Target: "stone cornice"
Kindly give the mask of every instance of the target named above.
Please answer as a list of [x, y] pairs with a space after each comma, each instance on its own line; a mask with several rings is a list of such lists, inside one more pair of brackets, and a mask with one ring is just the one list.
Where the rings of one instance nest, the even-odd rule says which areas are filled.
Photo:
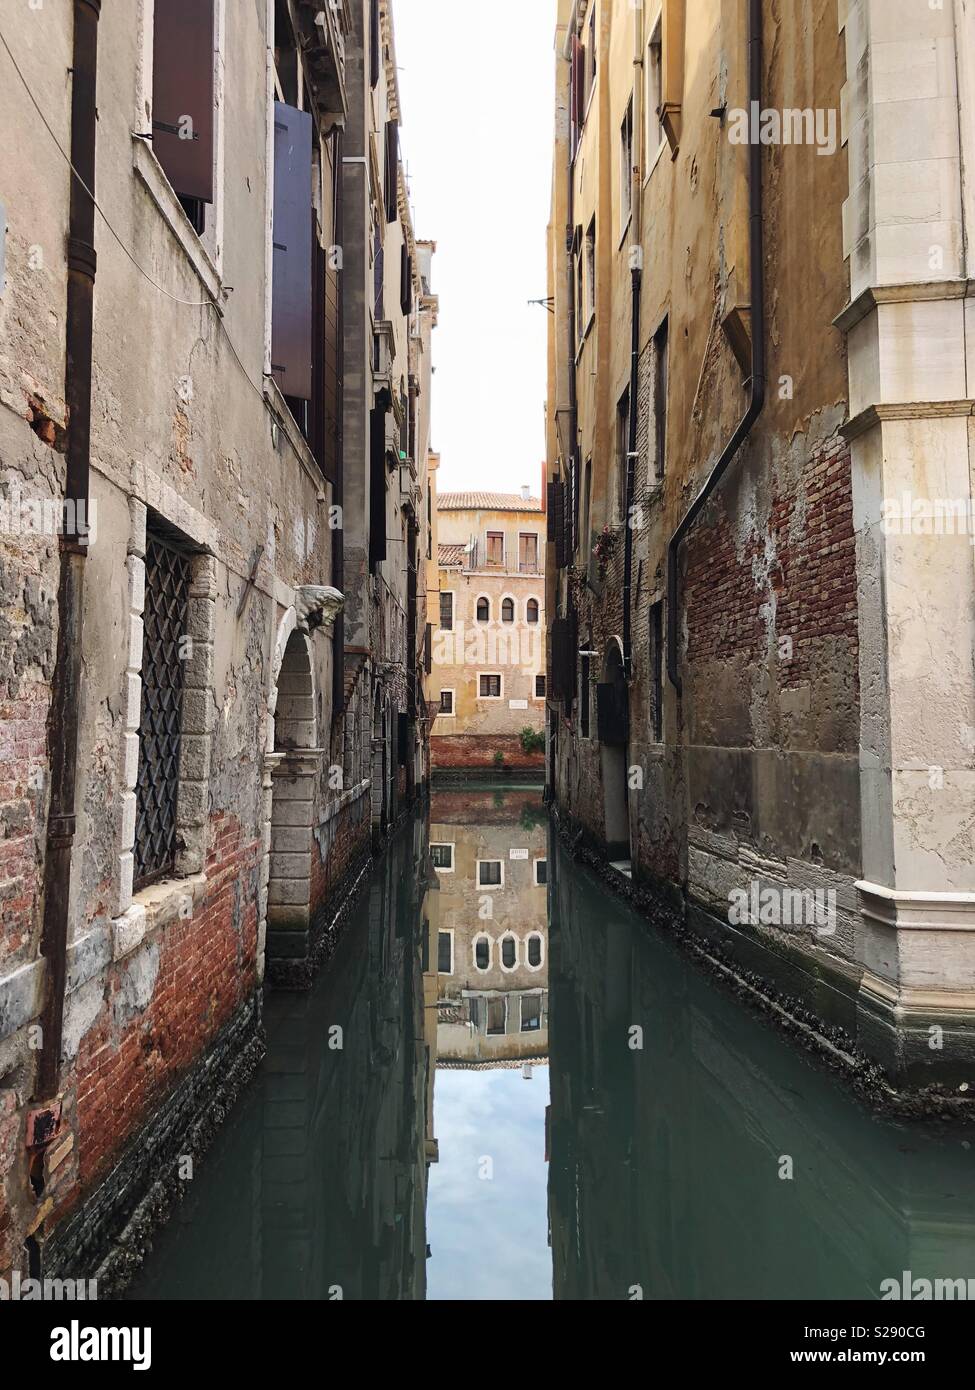
[[975, 398], [943, 401], [895, 402], [872, 405], [847, 421], [840, 429], [842, 436], [849, 441], [856, 439], [885, 421], [958, 418], [975, 415]]
[[833, 321], [834, 326], [848, 334], [856, 324], [880, 307], [889, 304], [953, 300], [975, 297], [975, 279], [950, 279], [949, 280], [872, 286], [867, 288], [845, 307]]
[[860, 909], [863, 916], [893, 930], [975, 931], [975, 893], [916, 892], [893, 889], [865, 881], [858, 881], [856, 885], [860, 901]]

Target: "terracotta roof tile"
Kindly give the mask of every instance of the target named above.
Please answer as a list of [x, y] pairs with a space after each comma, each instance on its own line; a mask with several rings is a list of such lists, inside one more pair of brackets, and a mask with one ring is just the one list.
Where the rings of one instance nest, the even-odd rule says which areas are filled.
[[543, 511], [541, 501], [536, 498], [525, 499], [519, 494], [510, 494], [472, 491], [440, 494], [437, 501], [438, 510], [443, 511], [472, 510], [487, 510], [538, 513]]
[[450, 566], [463, 564], [468, 548], [463, 544], [438, 544], [438, 557], [440, 566]]

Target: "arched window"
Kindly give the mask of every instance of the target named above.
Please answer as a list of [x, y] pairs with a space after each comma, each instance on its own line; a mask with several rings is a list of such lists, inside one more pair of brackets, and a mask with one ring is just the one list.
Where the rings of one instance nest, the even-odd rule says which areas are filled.
[[541, 935], [534, 933], [527, 938], [527, 963], [532, 969], [536, 969], [540, 967], [542, 963], [543, 951], [543, 944]]
[[502, 604], [502, 621], [505, 623], [513, 623], [515, 618], [515, 607], [513, 599], [505, 598]]
[[490, 621], [490, 603], [487, 598], [483, 597], [478, 599], [476, 612], [478, 622], [486, 623]]
[[517, 964], [517, 939], [512, 935], [507, 935], [502, 939], [501, 946], [501, 959], [502, 967], [507, 970], [513, 970]]
[[490, 939], [486, 936], [479, 936], [474, 943], [474, 952], [475, 966], [479, 971], [486, 972], [490, 966]]
[[538, 624], [539, 620], [540, 610], [538, 601], [534, 599], [529, 599], [527, 605], [527, 622], [530, 624]]

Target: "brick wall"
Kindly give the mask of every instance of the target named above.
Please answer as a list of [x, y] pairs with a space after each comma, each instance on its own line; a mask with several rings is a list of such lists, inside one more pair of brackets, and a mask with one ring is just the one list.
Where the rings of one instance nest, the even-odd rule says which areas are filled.
[[495, 754], [500, 752], [504, 758], [505, 765], [514, 769], [545, 768], [545, 753], [529, 754], [524, 753], [519, 736], [478, 734], [469, 736], [435, 736], [431, 738], [431, 764], [433, 768], [495, 768]]

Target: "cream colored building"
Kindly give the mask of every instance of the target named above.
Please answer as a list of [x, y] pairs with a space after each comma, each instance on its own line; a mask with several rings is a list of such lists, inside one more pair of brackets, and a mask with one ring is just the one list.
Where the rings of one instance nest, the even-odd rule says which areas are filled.
[[544, 562], [548, 520], [542, 503], [525, 488], [520, 495], [474, 492], [441, 494], [437, 500], [436, 538], [438, 543], [439, 613], [433, 613], [432, 662], [427, 699], [435, 718], [430, 742], [433, 767], [542, 765], [543, 751], [524, 748], [523, 731], [544, 735], [546, 705], [545, 602]]
[[531, 795], [526, 793], [520, 821], [506, 808], [503, 821], [492, 825], [490, 812], [461, 793], [435, 792], [431, 807], [430, 856], [440, 889], [429, 896], [436, 901], [436, 964], [438, 979], [437, 1065], [481, 1065], [544, 1060], [548, 1050], [548, 1008], [547, 817], [525, 813], [531, 809]]

